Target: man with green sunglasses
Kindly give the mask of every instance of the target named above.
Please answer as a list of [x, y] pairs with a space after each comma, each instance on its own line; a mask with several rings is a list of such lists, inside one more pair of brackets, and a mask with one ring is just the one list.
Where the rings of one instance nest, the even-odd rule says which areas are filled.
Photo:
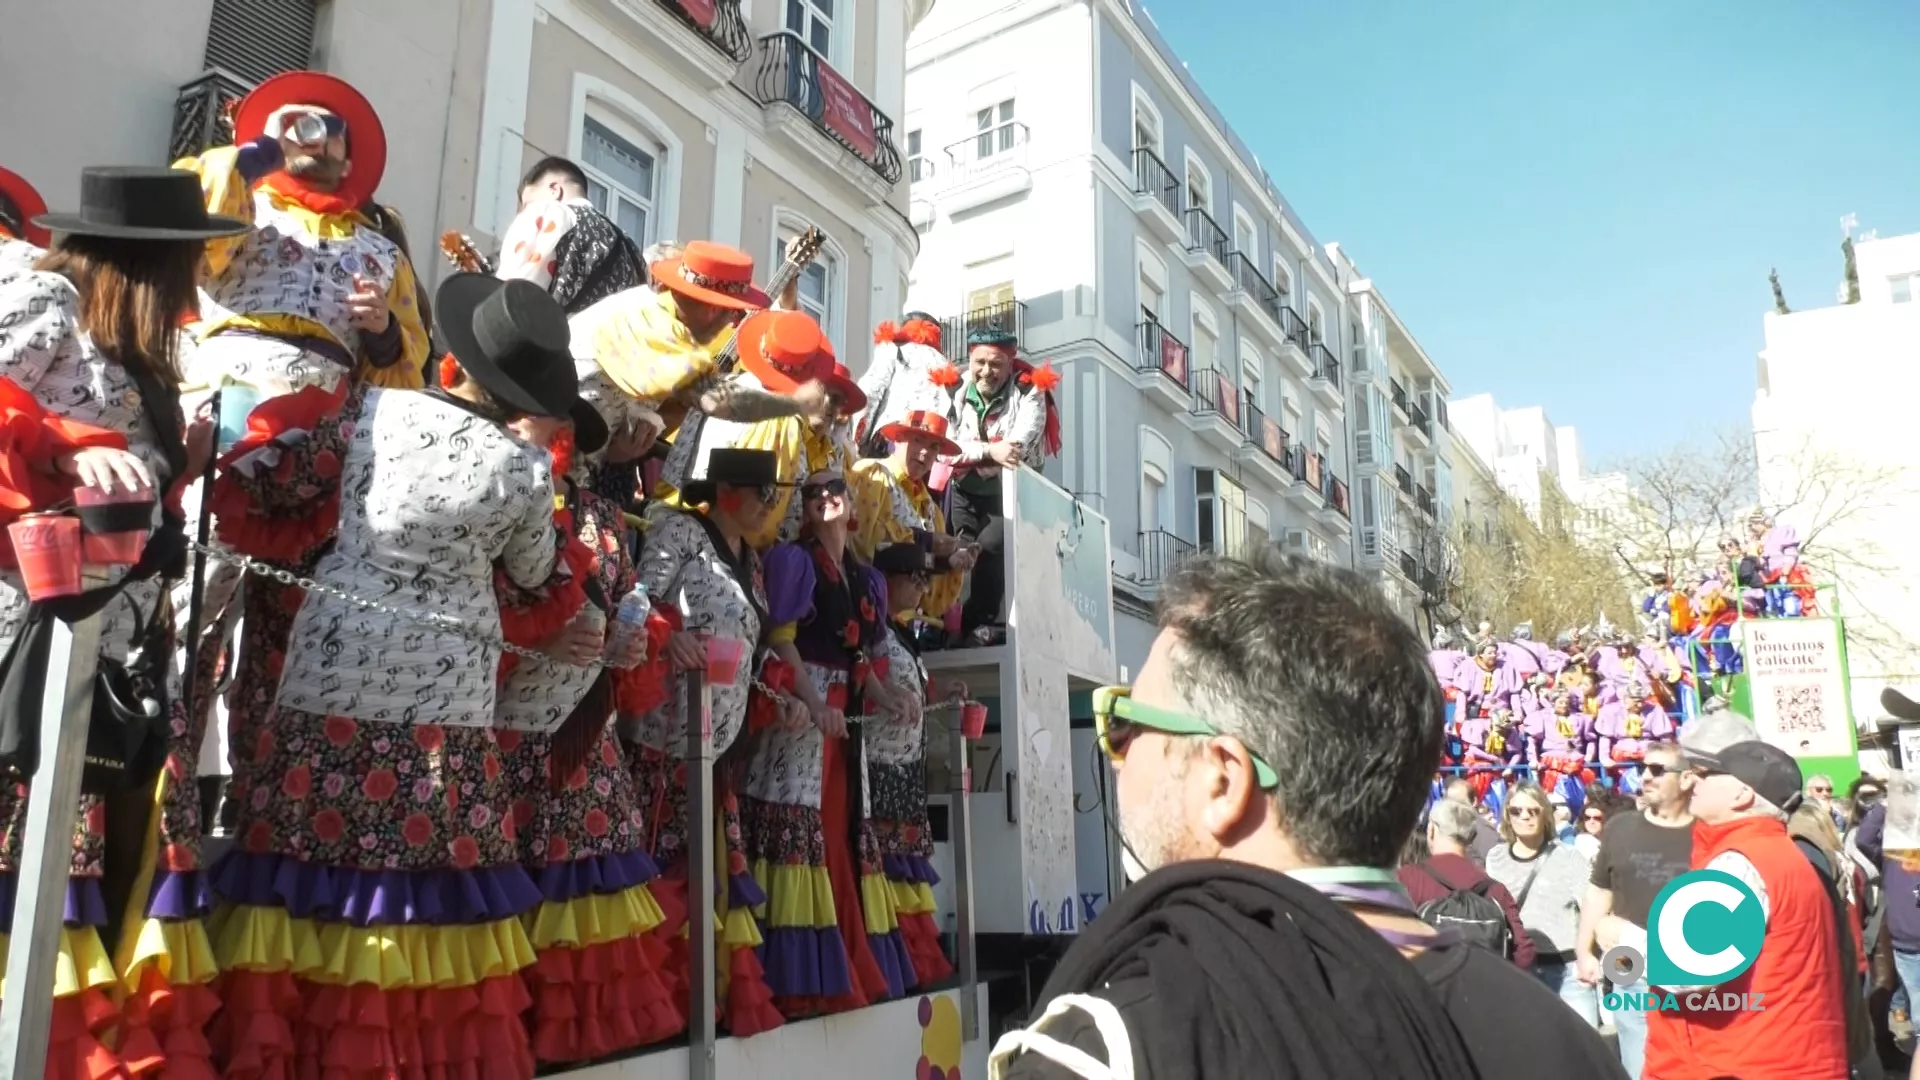
[[1003, 1080], [1056, 1080], [1102, 1076], [1233, 1078], [1525, 1076], [1551, 1061], [1555, 1077], [1617, 1080], [1625, 1074], [1599, 1037], [1532, 977], [1495, 955], [1444, 935], [1420, 919], [1393, 871], [1425, 804], [1442, 749], [1444, 705], [1421, 640], [1373, 586], [1348, 570], [1263, 551], [1246, 561], [1205, 558], [1182, 567], [1161, 588], [1158, 634], [1133, 686], [1103, 688], [1094, 695], [1095, 734], [1115, 773], [1110, 798], [1131, 884], [1083, 932], [1047, 981], [1033, 1025], [1003, 1037], [991, 1058], [990, 1076]]

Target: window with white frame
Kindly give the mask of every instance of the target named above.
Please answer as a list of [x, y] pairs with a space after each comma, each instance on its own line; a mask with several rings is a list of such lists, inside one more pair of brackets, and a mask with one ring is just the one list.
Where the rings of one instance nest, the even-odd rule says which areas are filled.
[[1247, 520], [1247, 498], [1245, 488], [1230, 476], [1215, 468], [1195, 467], [1195, 484], [1197, 524], [1196, 546], [1201, 550], [1229, 557], [1241, 557], [1248, 539]]
[[1888, 277], [1892, 303], [1901, 304], [1913, 302], [1916, 295], [1920, 293], [1920, 274], [1905, 274]]
[[1233, 217], [1235, 250], [1256, 267], [1259, 265], [1258, 254], [1258, 234], [1252, 219], [1245, 210], [1236, 204]]
[[[818, 322], [838, 351], [839, 345], [836, 334], [844, 284], [840, 279], [842, 271], [838, 260], [831, 251], [823, 248], [800, 276], [796, 292], [800, 308]], [[788, 246], [803, 233], [805, 228], [783, 222], [780, 227], [773, 265], [778, 266], [784, 261]]]
[[976, 110], [975, 124], [977, 133], [974, 142], [974, 156], [976, 160], [985, 160], [1002, 153], [1010, 152], [1016, 144], [1015, 100], [1010, 98]]
[[1133, 149], [1147, 149], [1157, 157], [1164, 157], [1160, 116], [1151, 101], [1136, 83], [1133, 89]]
[[1280, 256], [1276, 254], [1273, 264], [1273, 276], [1272, 283], [1280, 295], [1282, 304], [1287, 303], [1291, 292], [1292, 276]]
[[1250, 416], [1252, 410], [1259, 410], [1264, 414], [1266, 408], [1263, 392], [1263, 361], [1258, 352], [1248, 345], [1243, 344], [1241, 359], [1243, 371], [1243, 392], [1247, 408]]
[[1204, 164], [1189, 152], [1186, 162], [1186, 207], [1191, 208], [1198, 208], [1211, 214], [1213, 204], [1212, 200], [1211, 177]]
[[848, 0], [785, 0], [785, 28], [800, 37], [815, 53], [831, 62], [834, 55], [832, 51], [836, 3], [844, 3]]
[[924, 179], [925, 161], [922, 148], [922, 131], [917, 128], [908, 132], [906, 137], [907, 153], [907, 172], [910, 183], [916, 183]]
[[1193, 371], [1204, 371], [1213, 369], [1216, 365], [1219, 337], [1218, 325], [1209, 309], [1195, 298], [1191, 331], [1191, 354]]
[[1271, 544], [1271, 521], [1270, 514], [1266, 506], [1257, 500], [1248, 497], [1246, 504], [1246, 516], [1247, 550], [1250, 555]]
[[587, 197], [592, 204], [622, 229], [635, 244], [643, 248], [653, 241], [651, 229], [656, 197], [658, 167], [666, 149], [653, 141], [643, 146], [589, 115], [583, 122], [581, 165], [588, 181]]
[[1175, 532], [1171, 500], [1170, 479], [1173, 469], [1173, 451], [1170, 443], [1155, 429], [1142, 425], [1138, 430], [1142, 467], [1139, 514], [1139, 529], [1143, 534], [1161, 530], [1170, 533]]
[[1309, 299], [1307, 317], [1310, 343], [1318, 344], [1324, 344], [1324, 316], [1316, 301]]

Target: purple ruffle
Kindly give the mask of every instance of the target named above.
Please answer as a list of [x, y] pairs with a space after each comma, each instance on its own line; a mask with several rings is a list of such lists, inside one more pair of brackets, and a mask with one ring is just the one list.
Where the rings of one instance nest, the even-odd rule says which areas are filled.
[[413, 871], [367, 870], [311, 864], [278, 855], [232, 851], [210, 870], [214, 889], [224, 898], [238, 904], [285, 907], [293, 916], [362, 926], [414, 924], [447, 925], [474, 924], [516, 917], [543, 901], [542, 892], [525, 870], [517, 864], [468, 870]]
[[775, 997], [839, 997], [852, 993], [852, 979], [845, 941], [838, 928], [763, 927], [763, 944], [757, 949], [765, 974], [765, 980]]
[[890, 881], [932, 886], [938, 884], [941, 879], [927, 858], [920, 856], [887, 855], [882, 857], [882, 866], [885, 877]]
[[158, 867], [155, 872], [150, 890], [146, 913], [149, 917], [177, 921], [204, 917], [211, 911], [213, 902], [212, 888], [206, 872], [199, 870], [175, 872]]
[[535, 883], [547, 903], [561, 903], [589, 895], [617, 893], [650, 882], [659, 876], [659, 868], [645, 851], [637, 849], [626, 853], [595, 855], [560, 863], [548, 864], [535, 875]]
[[[65, 893], [63, 921], [66, 926], [105, 926], [107, 921], [104, 895], [98, 877], [68, 877]], [[11, 934], [18, 881], [16, 873], [9, 871], [0, 874], [0, 933]]]
[[731, 875], [728, 882], [729, 908], [759, 908], [767, 903], [766, 893], [749, 872], [742, 873]]
[[867, 934], [870, 949], [873, 954], [887, 984], [887, 1000], [902, 998], [907, 988], [918, 985], [920, 981], [900, 931], [896, 929], [885, 934]]

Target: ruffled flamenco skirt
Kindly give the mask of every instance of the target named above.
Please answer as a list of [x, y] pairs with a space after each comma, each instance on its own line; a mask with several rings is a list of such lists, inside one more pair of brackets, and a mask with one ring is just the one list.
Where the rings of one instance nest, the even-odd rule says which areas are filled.
[[[758, 948], [764, 943], [753, 909], [766, 904], [766, 894], [748, 868], [737, 801], [723, 769], [716, 767], [717, 803], [714, 837], [717, 880], [715, 913], [717, 1019], [734, 1037], [747, 1037], [781, 1026], [785, 1019], [775, 1006]], [[665, 918], [653, 936], [666, 947], [669, 987], [676, 1001], [688, 1000], [690, 902], [686, 851], [687, 792], [686, 765], [682, 759], [642, 744], [628, 744], [629, 759], [641, 811], [648, 825], [650, 847], [662, 873], [652, 886]]]
[[557, 783], [550, 773], [552, 736], [503, 730], [497, 736], [515, 792], [512, 806], [522, 859], [542, 898], [522, 920], [537, 959], [522, 975], [532, 1002], [529, 1020], [534, 1056], [542, 1065], [591, 1061], [674, 1037], [686, 1028], [686, 997], [674, 994], [669, 947], [658, 932], [668, 919], [652, 890], [660, 871], [645, 849], [644, 818], [635, 801], [632, 777], [611, 732]]
[[527, 1080], [536, 1067], [525, 1015], [533, 1004], [526, 973], [540, 962], [523, 920], [543, 902], [542, 892], [520, 863], [500, 752], [492, 729], [380, 723], [280, 709], [262, 725], [249, 797], [241, 812], [237, 847], [211, 870], [218, 901], [210, 932], [222, 972], [222, 1011], [211, 1031], [228, 1078], [279, 1080]]
[[894, 896], [878, 869], [864, 876], [854, 858], [846, 765], [846, 740], [824, 741], [821, 808], [779, 804], [748, 797], [741, 799], [748, 854], [755, 878], [766, 884], [766, 903], [755, 907], [766, 940], [762, 950], [769, 983], [784, 1014], [799, 1017], [843, 1012], [902, 995], [915, 980], [895, 916]]

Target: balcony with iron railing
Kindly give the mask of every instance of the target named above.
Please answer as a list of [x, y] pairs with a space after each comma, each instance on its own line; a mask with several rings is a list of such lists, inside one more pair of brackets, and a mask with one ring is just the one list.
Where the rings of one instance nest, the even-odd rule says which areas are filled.
[[1286, 304], [1286, 293], [1281, 295], [1280, 326], [1284, 340], [1282, 354], [1300, 378], [1311, 379], [1315, 376], [1314, 362], [1308, 351], [1311, 344], [1310, 327], [1304, 318], [1294, 309]]
[[[885, 115], [843, 75], [832, 68], [797, 35], [784, 31], [760, 38], [761, 62], [753, 84], [754, 96], [768, 111], [769, 118], [777, 123], [786, 116], [805, 118], [815, 136], [823, 136], [865, 166], [889, 188], [901, 179], [904, 165], [894, 138], [894, 121]], [[791, 130], [788, 134], [819, 156], [825, 156], [812, 140]]]
[[1026, 163], [1030, 132], [1027, 125], [1018, 121], [1008, 121], [944, 147], [944, 161], [935, 172], [928, 187], [941, 201], [949, 213], [961, 212], [1031, 190], [1032, 177]]
[[1415, 486], [1410, 470], [1396, 463], [1394, 467], [1394, 477], [1396, 485], [1403, 494], [1410, 496], [1414, 494]]
[[1011, 300], [973, 309], [943, 321], [942, 334], [943, 351], [956, 363], [964, 363], [970, 351], [968, 341], [972, 334], [979, 330], [993, 329], [1011, 332], [1024, 350], [1024, 336], [1027, 318], [1027, 306], [1023, 301]]
[[1322, 342], [1314, 342], [1309, 349], [1309, 356], [1314, 368], [1310, 386], [1324, 403], [1337, 411], [1344, 405], [1341, 389], [1342, 375], [1340, 362]]
[[234, 137], [230, 111], [252, 88], [253, 84], [235, 74], [219, 69], [211, 69], [182, 86], [176, 99], [168, 153], [170, 161], [199, 155], [211, 148], [230, 145]]
[[1415, 502], [1420, 511], [1430, 518], [1434, 517], [1436, 512], [1436, 506], [1433, 492], [1423, 485], [1416, 485], [1415, 492]]
[[1268, 415], [1250, 399], [1245, 403], [1247, 421], [1245, 429], [1247, 441], [1238, 451], [1241, 459], [1266, 476], [1281, 491], [1292, 482], [1286, 463], [1286, 451], [1289, 440], [1288, 435], [1278, 422]]
[[1398, 564], [1401, 574], [1410, 582], [1418, 583], [1420, 579], [1420, 570], [1418, 562], [1411, 552], [1403, 550], [1399, 553]]
[[1341, 522], [1350, 522], [1351, 516], [1350, 491], [1345, 481], [1329, 472], [1326, 476], [1324, 494], [1329, 505]]
[[1389, 379], [1391, 401], [1394, 408], [1404, 416], [1408, 413], [1410, 403], [1405, 386], [1398, 381]]
[[1233, 301], [1235, 308], [1253, 317], [1253, 323], [1275, 347], [1284, 344], [1280, 323], [1281, 295], [1246, 254], [1237, 251], [1230, 254], [1229, 268], [1234, 281]]
[[1134, 184], [1134, 207], [1136, 214], [1144, 218], [1163, 242], [1180, 243], [1186, 237], [1182, 213], [1182, 185], [1178, 178], [1151, 149], [1142, 147], [1133, 150]]
[[1323, 455], [1308, 452], [1302, 444], [1294, 443], [1287, 446], [1286, 459], [1288, 470], [1293, 481], [1285, 494], [1308, 512], [1319, 511], [1325, 504], [1326, 463]]
[[1184, 257], [1187, 265], [1223, 292], [1232, 288], [1234, 283], [1229, 266], [1233, 254], [1231, 238], [1202, 206], [1188, 205], [1184, 215], [1187, 236]]
[[1192, 388], [1194, 396], [1192, 410], [1187, 419], [1189, 426], [1227, 452], [1236, 450], [1244, 443], [1243, 404], [1237, 387], [1228, 373], [1216, 368], [1202, 368], [1193, 372]]
[[746, 62], [752, 55], [753, 41], [741, 10], [741, 0], [654, 0], [658, 5], [671, 13], [683, 24], [704, 39], [708, 44], [737, 65]]
[[1432, 427], [1430, 417], [1417, 398], [1409, 402], [1408, 412], [1412, 431], [1416, 433], [1418, 437], [1414, 440], [1424, 445], [1431, 445]]
[[1140, 569], [1137, 581], [1143, 585], [1155, 585], [1167, 579], [1181, 564], [1195, 556], [1198, 550], [1196, 546], [1163, 529], [1142, 531], [1138, 536]]
[[1133, 382], [1136, 388], [1155, 398], [1171, 410], [1184, 413], [1190, 402], [1191, 358], [1188, 346], [1155, 320], [1144, 319], [1134, 327], [1138, 353], [1134, 359]]

